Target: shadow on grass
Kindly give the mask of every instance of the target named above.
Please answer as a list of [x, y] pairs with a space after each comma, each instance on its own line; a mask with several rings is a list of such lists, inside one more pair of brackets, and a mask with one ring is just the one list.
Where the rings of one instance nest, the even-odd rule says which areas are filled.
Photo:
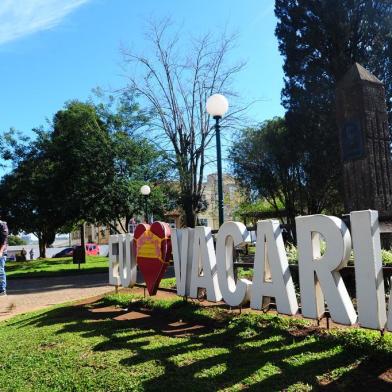
[[392, 367], [391, 354], [345, 346], [339, 339], [328, 338], [312, 330], [307, 334], [295, 334], [293, 330], [303, 328], [298, 324], [280, 325], [277, 317], [264, 318], [251, 315], [234, 316], [228, 315], [215, 319], [202, 314], [198, 306], [178, 300], [164, 309], [148, 308], [137, 302], [127, 311], [110, 306], [103, 302], [87, 306], [73, 306], [58, 308], [29, 319], [10, 322], [15, 328], [30, 325], [40, 327], [59, 325], [58, 334], [77, 333], [82, 338], [101, 336], [105, 339], [92, 348], [97, 353], [125, 349], [130, 351], [130, 356], [119, 361], [121, 365], [134, 369], [151, 361], [165, 371], [157, 372], [141, 381], [144, 390], [162, 390], [181, 387], [193, 391], [212, 391], [225, 388], [259, 390], [304, 390], [316, 389], [323, 390], [390, 391], [392, 384], [383, 376]]

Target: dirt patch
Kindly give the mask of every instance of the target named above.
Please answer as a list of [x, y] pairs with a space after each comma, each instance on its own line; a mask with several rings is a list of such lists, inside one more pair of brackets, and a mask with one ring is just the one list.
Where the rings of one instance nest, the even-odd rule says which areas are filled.
[[299, 338], [304, 338], [311, 335], [320, 334], [321, 328], [317, 326], [308, 326], [310, 327], [305, 326], [301, 327], [302, 326], [298, 326], [294, 329], [292, 329], [288, 331], [290, 335]]
[[0, 316], [5, 316], [9, 314], [14, 310], [16, 306], [14, 302], [8, 301], [2, 301], [0, 305]]
[[387, 370], [386, 371], [379, 375], [379, 379], [383, 381], [391, 384], [391, 389], [392, 387], [392, 368], [391, 368]]
[[[103, 306], [95, 304], [97, 305], [95, 306], [90, 306], [88, 307], [90, 312], [93, 313], [101, 313], [105, 314], [110, 313], [121, 313], [122, 311], [122, 309], [118, 307], [114, 306]], [[85, 303], [87, 304], [78, 305], [81, 307], [88, 305], [92, 304], [91, 303], [89, 304]]]
[[[131, 311], [129, 312], [123, 313], [115, 318], [115, 320], [122, 321], [136, 320], [147, 319], [151, 319], [152, 316], [151, 312], [145, 312]], [[149, 320], [150, 323], [153, 320]]]
[[166, 328], [162, 329], [162, 333], [165, 335], [175, 337], [183, 337], [187, 336], [198, 335], [208, 333], [210, 329], [208, 326], [196, 323], [192, 323], [177, 321], [178, 322], [169, 323]]
[[[163, 335], [174, 337], [182, 337], [202, 334], [207, 333], [217, 327], [215, 322], [208, 320], [204, 323], [196, 322], [186, 322], [179, 318], [174, 314], [170, 314], [157, 310], [149, 309], [145, 307], [138, 301], [129, 304], [128, 308], [123, 308], [111, 305], [110, 306], [104, 305], [100, 301], [103, 296], [97, 296], [77, 302], [72, 306], [64, 309], [63, 317], [80, 320], [80, 319], [96, 321], [111, 319], [115, 321], [127, 323], [129, 328], [140, 328], [151, 329]], [[159, 291], [155, 298], [162, 299], [174, 298], [172, 293]], [[141, 288], [120, 290], [122, 293], [127, 292], [139, 295], [143, 295], [144, 290]], [[210, 304], [216, 306], [215, 302]]]

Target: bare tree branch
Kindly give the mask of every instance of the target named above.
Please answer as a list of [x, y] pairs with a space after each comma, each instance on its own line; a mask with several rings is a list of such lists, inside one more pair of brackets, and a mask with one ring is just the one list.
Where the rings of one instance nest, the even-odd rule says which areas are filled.
[[[128, 49], [123, 49], [124, 64], [137, 66], [140, 71], [126, 76], [130, 82], [128, 88], [134, 89], [150, 106], [155, 118], [153, 122], [155, 126], [153, 141], [167, 151], [169, 160], [177, 167], [180, 190], [180, 203], [185, 215], [185, 223], [192, 228], [196, 221], [196, 215], [202, 206], [203, 182], [206, 165], [211, 161], [207, 156], [215, 132], [205, 106], [207, 98], [214, 93], [223, 93], [234, 98], [235, 94], [231, 89], [231, 83], [236, 74], [246, 65], [242, 62], [233, 65], [229, 63], [229, 56], [236, 38], [226, 35], [216, 40], [209, 33], [198, 39], [191, 40], [191, 53], [182, 56], [179, 35], [172, 32], [170, 20], [166, 19], [158, 23], [151, 23], [147, 35], [148, 40], [152, 46], [153, 55], [146, 56], [147, 51], [139, 55]], [[221, 123], [225, 126], [234, 127], [247, 107], [233, 108], [231, 114]]]

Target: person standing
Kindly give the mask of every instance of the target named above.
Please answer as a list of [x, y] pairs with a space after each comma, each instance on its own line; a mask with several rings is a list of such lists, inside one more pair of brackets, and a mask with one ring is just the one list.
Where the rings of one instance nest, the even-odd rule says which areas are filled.
[[0, 296], [5, 296], [6, 294], [6, 276], [5, 269], [6, 257], [8, 238], [8, 227], [6, 222], [0, 220]]

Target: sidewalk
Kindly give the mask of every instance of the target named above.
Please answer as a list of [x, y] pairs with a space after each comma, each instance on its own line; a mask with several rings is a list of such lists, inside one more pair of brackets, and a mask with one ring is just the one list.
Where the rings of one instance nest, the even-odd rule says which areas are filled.
[[7, 319], [16, 315], [44, 308], [53, 305], [95, 296], [100, 295], [113, 290], [113, 287], [108, 285], [108, 273], [95, 273], [82, 275], [46, 278], [32, 278], [8, 280], [7, 297], [0, 297], [0, 321]]

